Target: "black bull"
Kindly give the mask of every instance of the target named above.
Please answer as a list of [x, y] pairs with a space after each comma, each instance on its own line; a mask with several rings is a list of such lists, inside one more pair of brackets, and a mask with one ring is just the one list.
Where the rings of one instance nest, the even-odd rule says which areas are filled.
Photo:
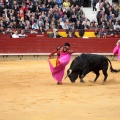
[[111, 62], [106, 56], [94, 54], [82, 54], [80, 55], [73, 60], [71, 64], [69, 69], [67, 71], [67, 75], [69, 78], [71, 82], [75, 82], [75, 81], [78, 77], [79, 75], [80, 81], [80, 82], [84, 82], [83, 79], [89, 72], [93, 72], [97, 75], [96, 76], [94, 80], [94, 82], [97, 80], [100, 74], [99, 72], [101, 69], [104, 75], [104, 79], [103, 81], [105, 82], [108, 76], [107, 72], [108, 68], [108, 62], [110, 65], [110, 71], [113, 72], [120, 72], [120, 70], [113, 69]]

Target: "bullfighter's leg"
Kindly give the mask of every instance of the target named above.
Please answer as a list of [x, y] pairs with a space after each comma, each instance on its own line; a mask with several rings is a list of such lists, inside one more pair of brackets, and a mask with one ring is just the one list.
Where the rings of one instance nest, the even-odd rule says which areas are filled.
[[97, 71], [95, 72], [96, 76], [94, 80], [95, 83], [98, 78], [100, 74], [99, 71]]

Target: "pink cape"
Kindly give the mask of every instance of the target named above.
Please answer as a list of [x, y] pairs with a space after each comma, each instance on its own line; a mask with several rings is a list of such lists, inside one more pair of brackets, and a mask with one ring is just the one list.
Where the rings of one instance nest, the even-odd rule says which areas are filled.
[[120, 60], [120, 48], [117, 46], [115, 46], [113, 50], [113, 54], [116, 55], [118, 55], [118, 60]]
[[57, 64], [53, 62], [56, 62], [55, 58], [54, 60], [48, 59], [51, 72], [54, 79], [58, 82], [62, 82], [62, 78], [63, 78], [66, 65], [69, 63], [71, 56], [71, 54], [67, 52], [63, 53], [63, 52], [60, 53], [60, 57], [58, 58], [59, 60], [59, 65], [55, 65]]

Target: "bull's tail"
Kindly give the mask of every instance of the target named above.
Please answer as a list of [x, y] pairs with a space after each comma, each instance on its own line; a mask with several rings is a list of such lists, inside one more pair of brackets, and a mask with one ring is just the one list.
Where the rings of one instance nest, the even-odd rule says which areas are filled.
[[118, 69], [118, 70], [113, 68], [111, 62], [108, 58], [106, 58], [107, 60], [110, 64], [110, 71], [112, 72], [116, 72], [114, 73], [120, 72], [120, 69]]

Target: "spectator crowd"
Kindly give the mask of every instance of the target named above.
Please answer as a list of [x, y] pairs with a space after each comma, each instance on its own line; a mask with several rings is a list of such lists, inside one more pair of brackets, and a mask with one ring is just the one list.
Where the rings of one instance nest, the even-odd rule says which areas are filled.
[[[93, 0], [93, 9], [96, 13], [96, 17], [97, 21], [96, 22], [94, 18], [90, 21], [85, 14], [82, 8], [83, 8], [83, 0], [3, 0], [0, 5], [0, 33], [1, 33], [5, 34], [10, 33], [12, 37], [13, 33], [13, 30], [18, 30], [14, 32], [14, 37], [19, 37], [18, 32], [21, 31], [19, 34], [23, 34], [24, 37], [26, 35], [23, 33], [33, 33], [46, 34], [47, 30], [51, 29], [55, 29], [60, 30], [58, 29], [63, 29], [67, 32], [69, 37], [73, 37], [74, 36], [70, 35], [69, 34], [71, 31], [73, 35], [75, 31], [75, 30], [79, 30], [80, 36], [82, 36], [85, 30], [94, 30], [96, 36], [100, 37], [104, 34], [120, 34], [120, 3], [118, 3], [113, 1], [110, 4], [108, 0]], [[61, 37], [57, 32], [57, 37]]]

